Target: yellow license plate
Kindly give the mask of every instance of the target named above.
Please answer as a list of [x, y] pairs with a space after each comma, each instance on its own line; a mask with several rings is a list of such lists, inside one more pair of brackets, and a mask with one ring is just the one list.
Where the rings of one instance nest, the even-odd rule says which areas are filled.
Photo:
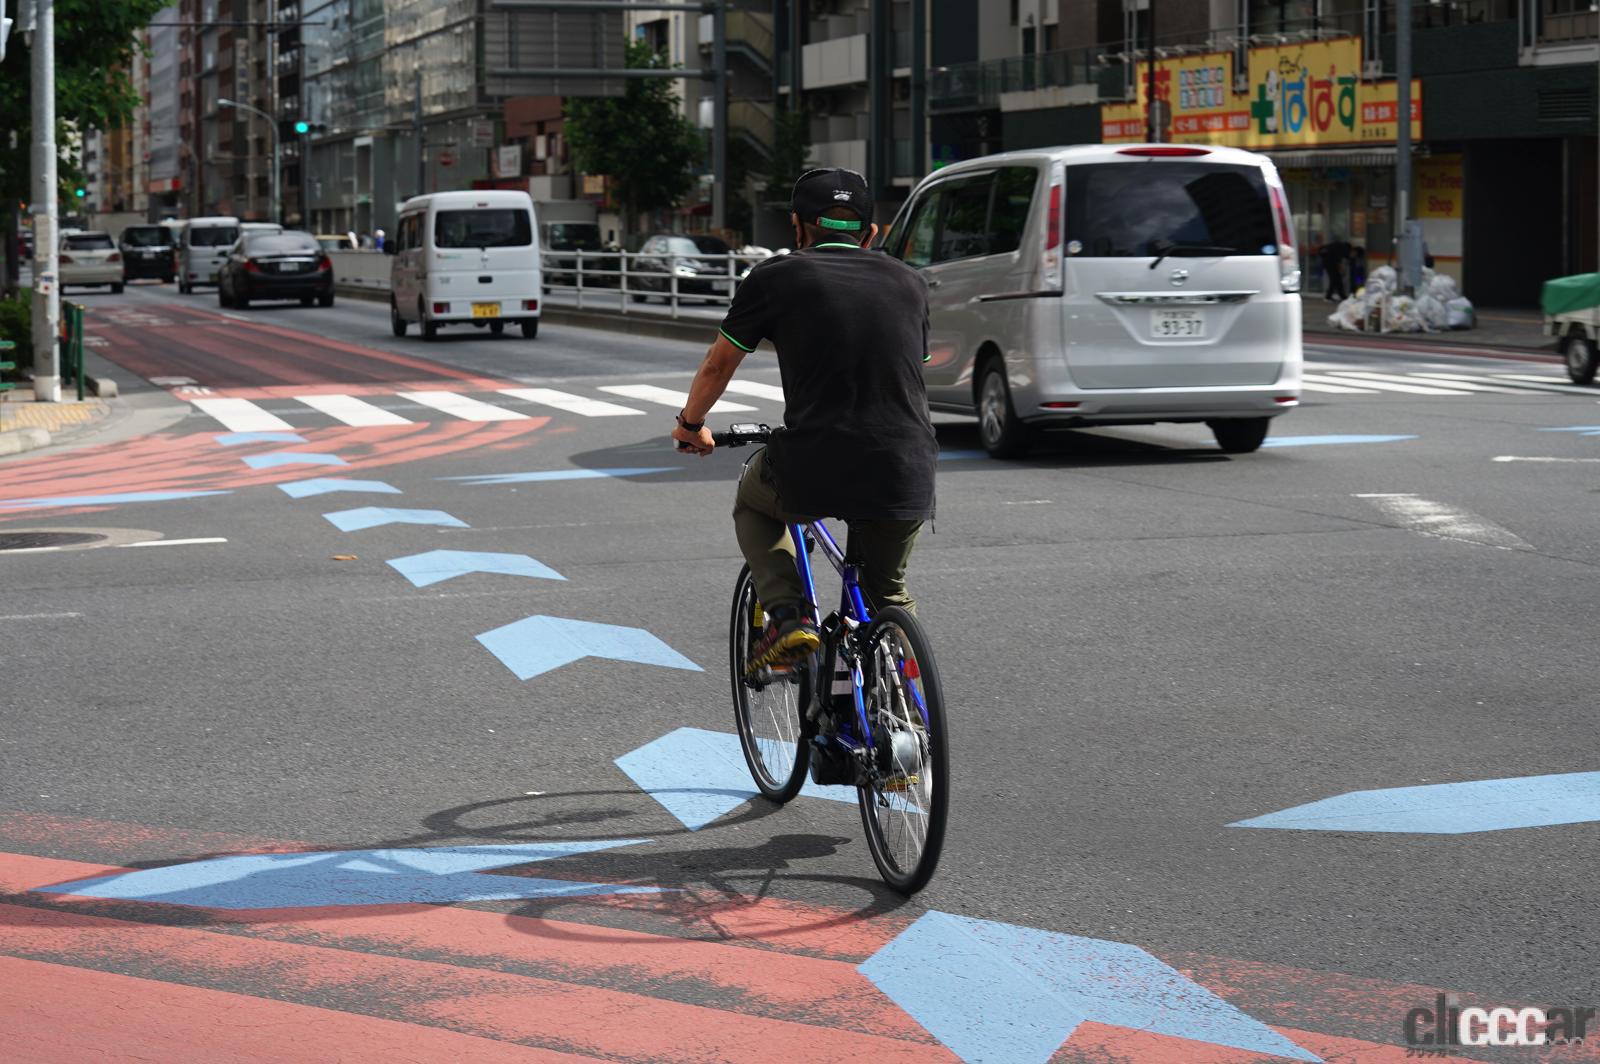
[[498, 318], [500, 315], [500, 303], [472, 303], [472, 316], [475, 318]]

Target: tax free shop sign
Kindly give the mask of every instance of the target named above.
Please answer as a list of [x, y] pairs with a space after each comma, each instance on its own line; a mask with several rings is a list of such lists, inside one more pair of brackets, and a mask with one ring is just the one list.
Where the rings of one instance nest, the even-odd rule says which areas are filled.
[[[1203, 143], [1255, 149], [1287, 148], [1326, 145], [1389, 143], [1395, 141], [1398, 112], [1396, 82], [1363, 81], [1360, 76], [1362, 53], [1361, 38], [1250, 48], [1245, 92], [1234, 91], [1235, 53], [1217, 52], [1159, 60], [1156, 67], [1155, 98], [1164, 101], [1172, 114], [1170, 140], [1179, 143]], [[1137, 64], [1136, 103], [1102, 106], [1102, 138], [1105, 143], [1132, 143], [1147, 140], [1149, 64]], [[1421, 82], [1413, 78], [1411, 102], [1412, 136], [1421, 138]]]

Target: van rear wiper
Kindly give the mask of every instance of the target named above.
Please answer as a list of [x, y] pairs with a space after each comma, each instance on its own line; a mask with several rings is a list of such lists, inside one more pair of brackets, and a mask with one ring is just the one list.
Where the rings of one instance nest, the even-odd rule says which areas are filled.
[[1239, 253], [1237, 248], [1223, 246], [1186, 243], [1181, 243], [1163, 239], [1153, 242], [1152, 249], [1158, 253], [1149, 268], [1154, 270], [1162, 260], [1175, 252], [1197, 252], [1208, 254], [1232, 255]]

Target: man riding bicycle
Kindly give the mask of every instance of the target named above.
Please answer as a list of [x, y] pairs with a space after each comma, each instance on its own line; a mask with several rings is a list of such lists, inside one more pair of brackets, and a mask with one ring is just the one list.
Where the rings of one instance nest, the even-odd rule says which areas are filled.
[[821, 639], [795, 561], [788, 523], [823, 517], [843, 518], [848, 525], [847, 559], [861, 568], [862, 583], [873, 605], [915, 607], [906, 587], [905, 570], [923, 522], [933, 511], [937, 446], [920, 366], [927, 358], [928, 314], [926, 283], [918, 272], [886, 254], [866, 250], [877, 232], [870, 189], [861, 174], [845, 169], [814, 169], [799, 177], [790, 202], [797, 251], [760, 261], [743, 281], [695, 378], [672, 435], [682, 449], [707, 456], [716, 446], [703, 421], [746, 355], [765, 339], [776, 348], [786, 401], [785, 424], [747, 465], [739, 485], [733, 514], [736, 534], [767, 618], [766, 632], [751, 652], [750, 669], [789, 666], [816, 651]]

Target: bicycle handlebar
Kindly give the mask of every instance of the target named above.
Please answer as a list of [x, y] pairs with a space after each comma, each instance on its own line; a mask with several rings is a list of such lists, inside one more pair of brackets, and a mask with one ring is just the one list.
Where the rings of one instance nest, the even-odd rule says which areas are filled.
[[[771, 428], [765, 424], [746, 423], [731, 425], [729, 431], [711, 434], [716, 447], [737, 447], [754, 444], [763, 444], [767, 442], [772, 432]], [[681, 451], [688, 450], [687, 445], [679, 442], [676, 449]]]

